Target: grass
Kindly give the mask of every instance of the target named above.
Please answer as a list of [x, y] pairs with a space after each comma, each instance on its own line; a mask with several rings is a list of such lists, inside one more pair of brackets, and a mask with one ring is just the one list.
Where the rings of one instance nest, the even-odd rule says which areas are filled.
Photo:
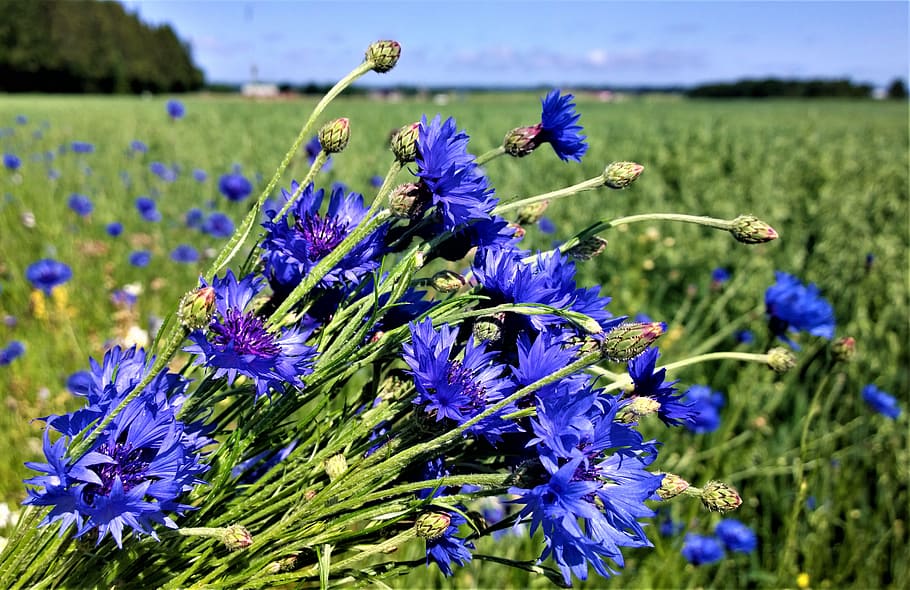
[[[645, 314], [671, 324], [660, 348], [667, 362], [687, 357], [700, 348], [762, 352], [770, 344], [761, 310], [764, 292], [780, 269], [817, 284], [836, 309], [839, 336], [855, 336], [859, 353], [851, 364], [831, 364], [825, 342], [802, 338], [801, 366], [779, 379], [763, 367], [728, 362], [699, 364], [674, 374], [682, 387], [705, 383], [727, 396], [721, 428], [707, 436], [671, 431], [655, 424], [649, 433], [665, 443], [658, 466], [700, 484], [715, 476], [738, 487], [745, 502], [735, 517], [755, 528], [761, 542], [755, 554], [729, 556], [717, 566], [691, 567], [679, 553], [683, 537], [651, 534], [655, 549], [629, 551], [622, 576], [588, 583], [589, 587], [793, 587], [798, 573], [806, 572], [813, 587], [905, 587], [910, 584], [907, 532], [910, 468], [906, 414], [892, 422], [864, 407], [859, 392], [869, 382], [897, 396], [906, 411], [910, 383], [910, 316], [907, 104], [862, 102], [598, 102], [582, 99], [578, 104], [591, 147], [582, 164], [560, 163], [545, 145], [524, 160], [497, 159], [485, 167], [501, 199], [542, 193], [595, 176], [612, 160], [633, 160], [646, 165], [644, 174], [630, 190], [589, 192], [552, 204], [546, 214], [557, 226], [553, 235], [528, 227], [529, 246], [547, 248], [597, 219], [652, 212], [680, 212], [728, 218], [751, 212], [772, 224], [783, 237], [774, 243], [749, 247], [711, 229], [667, 223], [632, 224], [606, 233], [610, 245], [601, 256], [580, 266], [580, 284], [602, 284], [616, 314]], [[204, 263], [182, 265], [169, 260], [171, 249], [184, 242], [204, 251], [223, 242], [185, 227], [183, 217], [190, 207], [221, 210], [238, 223], [250, 201], [230, 203], [218, 194], [217, 178], [238, 165], [260, 191], [307, 116], [313, 102], [254, 103], [236, 99], [191, 97], [185, 120], [167, 121], [163, 99], [72, 97], [4, 97], [0, 99], [0, 124], [15, 130], [0, 137], [0, 151], [19, 154], [24, 164], [16, 174], [0, 169], [0, 315], [15, 316], [16, 325], [0, 327], [0, 347], [14, 339], [25, 342], [27, 354], [0, 369], [0, 500], [15, 505], [24, 497], [25, 461], [39, 458], [41, 424], [30, 420], [73, 407], [65, 380], [134, 323], [148, 329], [150, 318], [164, 316], [196, 279]], [[390, 131], [427, 113], [453, 115], [470, 133], [475, 154], [496, 146], [510, 128], [535, 122], [540, 107], [531, 97], [516, 95], [459, 99], [443, 107], [412, 101], [384, 105], [364, 99], [338, 99], [325, 117], [349, 116], [353, 138], [321, 182], [344, 181], [351, 189], [370, 195], [369, 178], [384, 174], [391, 159], [384, 147]], [[541, 587], [551, 582], [478, 557], [451, 581], [421, 567], [395, 582], [403, 586]], [[43, 257], [54, 257], [73, 266], [74, 279], [46, 305], [46, 318], [36, 317], [36, 301], [23, 275], [28, 264]], [[528, 561], [539, 555], [540, 543], [508, 537], [478, 541], [478, 554]], [[687, 500], [670, 502], [671, 515], [690, 531], [708, 534], [720, 517]], [[117, 310], [109, 300], [112, 289], [139, 282], [143, 290], [133, 311]], [[142, 222], [133, 204], [139, 195], [154, 196], [163, 221]], [[70, 193], [88, 194], [95, 205], [90, 217], [80, 218], [65, 205]], [[182, 167], [177, 180], [169, 184], [148, 172], [153, 160]], [[711, 288], [711, 269], [726, 266], [734, 277], [720, 288]], [[150, 266], [134, 268], [126, 262], [131, 250], [150, 250]], [[95, 144], [93, 154], [57, 153], [76, 139]], [[127, 147], [134, 138], [146, 142], [150, 151], [127, 158]], [[754, 345], [738, 344], [732, 334], [748, 328], [757, 336]], [[103, 230], [112, 220], [124, 223], [124, 235], [113, 240]], [[402, 547], [401, 557], [421, 558], [422, 546]], [[308, 164], [300, 156], [289, 174], [302, 177]], [[209, 172], [202, 184], [189, 174], [195, 167]], [[34, 228], [21, 223], [28, 212], [35, 216]], [[19, 113], [30, 119], [23, 127], [12, 122]], [[57, 181], [46, 178], [50, 167], [61, 172]]]

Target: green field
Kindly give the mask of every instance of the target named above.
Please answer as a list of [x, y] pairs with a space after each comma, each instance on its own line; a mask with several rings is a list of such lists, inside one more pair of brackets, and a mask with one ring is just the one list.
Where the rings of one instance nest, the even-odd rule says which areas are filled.
[[[801, 366], [780, 378], [763, 367], [729, 362], [697, 364], [673, 375], [683, 387], [704, 383], [727, 395], [720, 430], [703, 436], [652, 425], [649, 434], [665, 443], [658, 466], [700, 483], [715, 477], [737, 486], [745, 501], [735, 516], [758, 532], [759, 550], [749, 555], [728, 555], [719, 565], [688, 566], [680, 554], [683, 534], [665, 538], [652, 531], [653, 550], [626, 551], [627, 565], [618, 578], [588, 581], [586, 587], [796, 587], [798, 573], [807, 573], [811, 587], [910, 587], [908, 401], [910, 386], [910, 210], [908, 206], [908, 107], [906, 103], [813, 101], [692, 102], [663, 99], [602, 103], [581, 96], [577, 106], [591, 146], [581, 165], [560, 162], [546, 145], [525, 159], [497, 158], [485, 168], [501, 200], [547, 192], [600, 174], [611, 160], [633, 160], [646, 166], [643, 176], [628, 190], [588, 192], [552, 204], [545, 214], [557, 227], [553, 235], [528, 226], [525, 246], [545, 249], [598, 219], [653, 212], [677, 212], [728, 218], [750, 212], [774, 225], [782, 239], [759, 246], [740, 245], [724, 232], [666, 222], [628, 225], [604, 234], [610, 243], [604, 254], [580, 267], [580, 284], [601, 284], [616, 315], [646, 314], [670, 325], [660, 345], [663, 360], [672, 361], [710, 350], [765, 351], [771, 344], [762, 310], [764, 293], [778, 269], [817, 284], [836, 309], [838, 336], [856, 337], [858, 354], [852, 364], [829, 363], [826, 341], [802, 337]], [[26, 354], [0, 369], [0, 500], [14, 509], [26, 494], [21, 480], [30, 474], [22, 462], [40, 458], [42, 424], [31, 420], [78, 406], [65, 381], [133, 323], [147, 329], [151, 317], [164, 317], [195, 281], [205, 262], [178, 265], [168, 255], [180, 243], [215, 249], [225, 242], [184, 226], [186, 210], [210, 204], [239, 223], [251, 200], [232, 204], [218, 194], [217, 179], [238, 165], [261, 191], [315, 103], [310, 101], [258, 102], [203, 96], [185, 98], [187, 117], [173, 122], [166, 117], [163, 98], [97, 98], [0, 96], [0, 126], [14, 130], [0, 135], [0, 152], [20, 155], [23, 167], [15, 173], [0, 168], [0, 317], [15, 317], [0, 326], [0, 348], [15, 339], [26, 344]], [[540, 120], [537, 95], [459, 97], [445, 106], [407, 100], [395, 103], [343, 98], [333, 102], [325, 118], [350, 117], [353, 139], [318, 184], [340, 181], [370, 197], [370, 177], [384, 174], [392, 159], [385, 145], [391, 130], [427, 114], [452, 115], [468, 132], [476, 155], [496, 146], [508, 130]], [[451, 581], [419, 568], [400, 581], [401, 587], [546, 587], [550, 581], [477, 558]], [[47, 256], [68, 263], [75, 275], [65, 288], [65, 299], [37, 302], [24, 275], [27, 265]], [[528, 560], [539, 554], [539, 545], [514, 537], [478, 541], [477, 554]], [[672, 501], [672, 515], [692, 532], [709, 533], [719, 518], [693, 501]], [[859, 395], [869, 382], [897, 397], [905, 411], [895, 422], [871, 411]], [[143, 288], [133, 312], [116, 314], [111, 291], [136, 282]], [[163, 219], [155, 224], [142, 221], [133, 204], [140, 195], [154, 195]], [[88, 194], [95, 208], [82, 219], [66, 206], [72, 193]], [[148, 171], [151, 161], [180, 166], [178, 178], [170, 184]], [[719, 289], [711, 289], [711, 271], [719, 266], [730, 270], [733, 278]], [[141, 269], [127, 263], [131, 250], [150, 250], [152, 263]], [[92, 142], [94, 153], [57, 152], [72, 141]], [[304, 175], [309, 165], [301, 155], [281, 183]], [[753, 330], [755, 343], [739, 345], [732, 334], [739, 329]], [[104, 227], [115, 220], [124, 224], [123, 236], [110, 238]], [[149, 152], [126, 156], [132, 140], [145, 141]], [[416, 543], [400, 550], [412, 558], [423, 554]], [[195, 167], [209, 174], [203, 183], [192, 178]]]

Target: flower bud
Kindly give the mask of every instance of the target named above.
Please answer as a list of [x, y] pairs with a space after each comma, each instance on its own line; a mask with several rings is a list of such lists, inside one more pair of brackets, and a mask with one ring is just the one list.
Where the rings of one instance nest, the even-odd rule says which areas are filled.
[[457, 291], [468, 284], [463, 276], [453, 271], [447, 270], [443, 270], [433, 275], [430, 280], [430, 283], [435, 290], [442, 293], [449, 293]]
[[253, 539], [248, 530], [243, 526], [235, 524], [224, 529], [221, 539], [229, 551], [235, 551], [247, 548], [252, 545]]
[[622, 423], [630, 423], [637, 422], [640, 418], [657, 412], [660, 408], [660, 403], [656, 400], [647, 396], [636, 396], [626, 405], [621, 408], [617, 413], [616, 420]]
[[750, 244], [756, 244], [768, 242], [778, 238], [779, 234], [771, 226], [755, 217], [748, 215], [741, 215], [733, 220], [729, 231], [733, 235], [735, 239], [743, 243]]
[[415, 122], [404, 126], [395, 131], [390, 140], [390, 146], [397, 160], [403, 164], [409, 163], [414, 161], [417, 156], [419, 128], [420, 124]]
[[707, 483], [701, 491], [701, 500], [706, 509], [715, 512], [728, 512], [736, 509], [741, 505], [742, 499], [736, 490], [730, 486], [720, 481], [712, 480]]
[[520, 208], [517, 214], [516, 222], [523, 225], [528, 224], [533, 224], [539, 221], [548, 207], [549, 201], [543, 201], [541, 202], [532, 204]]
[[605, 186], [614, 189], [623, 189], [629, 186], [640, 176], [644, 169], [643, 165], [633, 162], [615, 162], [608, 165], [605, 170], [603, 176]]
[[607, 359], [617, 362], [625, 362], [638, 356], [665, 332], [666, 326], [661, 322], [640, 323], [636, 322], [625, 322], [607, 333], [601, 344], [601, 354]]
[[538, 137], [542, 129], [542, 125], [538, 124], [533, 126], [515, 128], [506, 135], [504, 139], [503, 146], [507, 154], [514, 157], [523, 157], [529, 154], [537, 148], [540, 144]]
[[391, 40], [385, 40], [372, 43], [368, 48], [365, 55], [365, 59], [373, 65], [373, 71], [380, 73], [385, 73], [394, 68], [397, 63], [401, 53], [401, 47], [398, 42]]
[[271, 574], [276, 574], [291, 571], [297, 568], [298, 556], [294, 555], [277, 561], [274, 561], [268, 564], [265, 569], [266, 573]]
[[335, 480], [347, 471], [348, 467], [345, 457], [341, 453], [328, 458], [325, 462], [325, 470], [331, 482]]
[[854, 337], [842, 337], [832, 343], [831, 348], [832, 353], [836, 361], [846, 363], [852, 361], [856, 353], [856, 343]]
[[581, 261], [587, 261], [601, 254], [605, 249], [608, 243], [607, 240], [598, 236], [593, 236], [583, 240], [577, 245], [569, 249], [566, 253], [573, 259]]
[[378, 390], [377, 397], [384, 401], [391, 401], [402, 398], [409, 393], [413, 381], [405, 374], [396, 370], [389, 375], [381, 382]]
[[687, 490], [690, 486], [689, 482], [677, 475], [672, 473], [664, 473], [661, 485], [656, 492], [662, 500], [667, 500], [677, 496]]
[[414, 183], [406, 183], [399, 186], [392, 190], [389, 196], [389, 209], [394, 216], [405, 219], [415, 220], [420, 218], [423, 214], [425, 207], [425, 200], [421, 193], [420, 186]]
[[451, 524], [451, 517], [448, 513], [442, 512], [423, 512], [417, 519], [415, 523], [415, 529], [417, 536], [430, 540], [438, 538], [442, 536]]
[[348, 118], [340, 118], [329, 122], [322, 127], [317, 135], [323, 151], [329, 154], [341, 152], [345, 149], [349, 141], [351, 133]]
[[180, 303], [177, 314], [178, 320], [189, 331], [205, 329], [209, 325], [215, 306], [215, 301], [216, 297], [214, 288], [210, 286], [198, 288], [185, 294]]
[[771, 369], [780, 374], [785, 373], [797, 365], [797, 360], [794, 354], [786, 348], [780, 347], [776, 347], [768, 350], [768, 365]]
[[472, 332], [475, 339], [482, 342], [496, 342], [501, 338], [504, 325], [505, 313], [501, 312], [493, 315], [481, 317], [474, 322]]

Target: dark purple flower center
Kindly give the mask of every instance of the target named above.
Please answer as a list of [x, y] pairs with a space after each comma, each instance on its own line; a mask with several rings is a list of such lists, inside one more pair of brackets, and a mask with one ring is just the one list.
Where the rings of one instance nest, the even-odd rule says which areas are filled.
[[322, 218], [319, 213], [305, 215], [302, 219], [297, 219], [295, 227], [309, 245], [307, 256], [309, 260], [314, 262], [321, 259], [335, 248], [348, 235], [348, 224], [341, 222], [335, 217]]
[[115, 462], [88, 467], [97, 474], [102, 481], [102, 485], [92, 484], [86, 485], [83, 491], [83, 499], [88, 505], [93, 505], [96, 496], [109, 496], [115, 480], [118, 476], [123, 486], [124, 492], [128, 492], [134, 486], [150, 478], [145, 473], [149, 466], [154, 451], [143, 447], [136, 448], [130, 443], [112, 443], [108, 442], [101, 445], [96, 451], [112, 458]]
[[468, 397], [469, 402], [460, 409], [465, 410], [470, 410], [474, 412], [482, 411], [486, 406], [486, 395], [485, 388], [481, 385], [475, 382], [470, 370], [464, 367], [460, 361], [455, 360], [450, 363], [446, 372], [446, 376], [448, 384], [458, 386], [464, 395]]
[[210, 342], [214, 345], [219, 347], [223, 350], [228, 348], [239, 354], [263, 357], [273, 357], [278, 355], [281, 351], [276, 335], [266, 330], [263, 321], [252, 313], [246, 313], [231, 307], [222, 318], [220, 322], [216, 321], [209, 326], [212, 334]]

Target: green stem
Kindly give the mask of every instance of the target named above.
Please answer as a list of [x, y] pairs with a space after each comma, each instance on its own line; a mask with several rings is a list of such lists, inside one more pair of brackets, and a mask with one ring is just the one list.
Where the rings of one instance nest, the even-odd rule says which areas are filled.
[[596, 235], [610, 228], [633, 223], [655, 221], [674, 221], [694, 224], [730, 231], [732, 227], [732, 221], [710, 217], [668, 213], [652, 213], [623, 217], [611, 220], [602, 220], [590, 226], [560, 246], [559, 250], [563, 253], [576, 246], [585, 239]]
[[549, 200], [553, 200], [570, 196], [578, 193], [603, 187], [604, 185], [604, 176], [600, 175], [577, 184], [550, 192], [535, 196], [517, 200], [507, 203], [501, 204], [494, 209], [493, 214], [500, 215], [506, 211], [517, 209], [540, 202]]
[[[724, 352], [716, 352], [703, 354], [685, 359], [656, 368], [655, 372], [665, 368], [669, 372], [691, 365], [707, 361], [722, 360], [737, 360], [767, 364], [768, 362], [768, 354], [749, 353], [741, 352], [726, 351]], [[628, 374], [618, 375], [618, 379], [604, 389], [604, 391], [610, 391], [627, 387], [634, 383]]]
[[353, 556], [331, 565], [331, 571], [340, 571], [352, 564], [374, 555], [381, 554], [397, 549], [403, 544], [416, 536], [416, 530], [412, 527], [409, 528], [395, 536], [383, 542], [373, 546]]
[[284, 216], [293, 204], [300, 196], [305, 189], [314, 179], [319, 170], [321, 169], [328, 158], [328, 154], [324, 150], [320, 150], [303, 181], [299, 183], [298, 187], [291, 196], [283, 207], [276, 216], [272, 218], [272, 222], [276, 222]]
[[505, 154], [505, 145], [501, 145], [486, 152], [475, 159], [475, 163], [478, 165], [482, 165], [492, 160]]

